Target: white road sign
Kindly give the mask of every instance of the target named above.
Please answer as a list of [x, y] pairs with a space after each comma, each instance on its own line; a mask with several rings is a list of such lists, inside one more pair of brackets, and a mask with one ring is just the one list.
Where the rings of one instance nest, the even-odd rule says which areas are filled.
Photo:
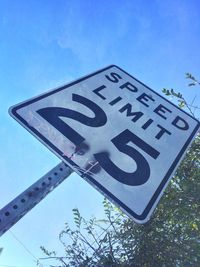
[[72, 168], [122, 209], [137, 222], [142, 223], [148, 221], [165, 188], [183, 155], [199, 128], [199, 122], [188, 114], [115, 65], [112, 65], [80, 79], [10, 108], [10, 114], [52, 151]]

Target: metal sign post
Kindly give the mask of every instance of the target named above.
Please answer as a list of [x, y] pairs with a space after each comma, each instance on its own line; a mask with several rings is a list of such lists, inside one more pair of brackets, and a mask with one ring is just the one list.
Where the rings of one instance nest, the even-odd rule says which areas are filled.
[[62, 182], [74, 171], [64, 163], [60, 163], [45, 175], [27, 189], [13, 200], [0, 210], [0, 236], [8, 230], [17, 222], [28, 212], [36, 205], [49, 193], [53, 190]]

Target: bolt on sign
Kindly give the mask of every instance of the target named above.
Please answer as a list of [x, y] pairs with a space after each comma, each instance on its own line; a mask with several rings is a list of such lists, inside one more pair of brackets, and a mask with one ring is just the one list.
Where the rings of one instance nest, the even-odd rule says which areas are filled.
[[122, 209], [138, 223], [144, 223], [148, 221], [173, 173], [199, 128], [199, 122], [194, 118], [176, 106], [117, 66], [112, 65], [103, 69], [34, 98], [14, 106], [10, 110], [10, 114], [22, 125], [75, 171]]

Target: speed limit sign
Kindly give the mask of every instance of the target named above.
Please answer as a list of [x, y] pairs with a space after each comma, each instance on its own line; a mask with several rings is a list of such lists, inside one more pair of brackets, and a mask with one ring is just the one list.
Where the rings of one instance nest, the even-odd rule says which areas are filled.
[[184, 153], [194, 137], [199, 128], [199, 122], [194, 118], [115, 65], [112, 65], [80, 79], [12, 107], [9, 112], [13, 117], [75, 171], [122, 209], [137, 222], [144, 223], [148, 220], [153, 211]]

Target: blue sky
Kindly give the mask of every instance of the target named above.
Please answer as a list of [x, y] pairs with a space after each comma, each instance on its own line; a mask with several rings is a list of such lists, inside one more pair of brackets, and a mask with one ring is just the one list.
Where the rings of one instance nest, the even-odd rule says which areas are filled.
[[[200, 43], [200, 4], [198, 0], [154, 1], [88, 1], [73, 1], [66, 0], [50, 1], [0, 0], [0, 120], [1, 124], [0, 133], [0, 150], [1, 190], [0, 206], [2, 207], [57, 164], [60, 160], [25, 130], [8, 115], [8, 107], [80, 77], [111, 64], [116, 64], [159, 93], [163, 87], [178, 89], [190, 103], [195, 96], [196, 105], [200, 103], [200, 88], [188, 88], [184, 73], [191, 72], [195, 77], [200, 77], [199, 47]], [[78, 207], [87, 218], [92, 215], [99, 216], [103, 213], [101, 205], [102, 197], [97, 191], [75, 174], [73, 174], [53, 192], [11, 229], [14, 233], [28, 248], [38, 258], [42, 256], [39, 246], [44, 245], [50, 248], [59, 248], [57, 241], [57, 236], [64, 226], [65, 221], [71, 222], [72, 216], [71, 208]], [[0, 246], [5, 248], [0, 257], [0, 267], [6, 265], [21, 267], [31, 267], [35, 266], [34, 260], [8, 231], [0, 240]]]

